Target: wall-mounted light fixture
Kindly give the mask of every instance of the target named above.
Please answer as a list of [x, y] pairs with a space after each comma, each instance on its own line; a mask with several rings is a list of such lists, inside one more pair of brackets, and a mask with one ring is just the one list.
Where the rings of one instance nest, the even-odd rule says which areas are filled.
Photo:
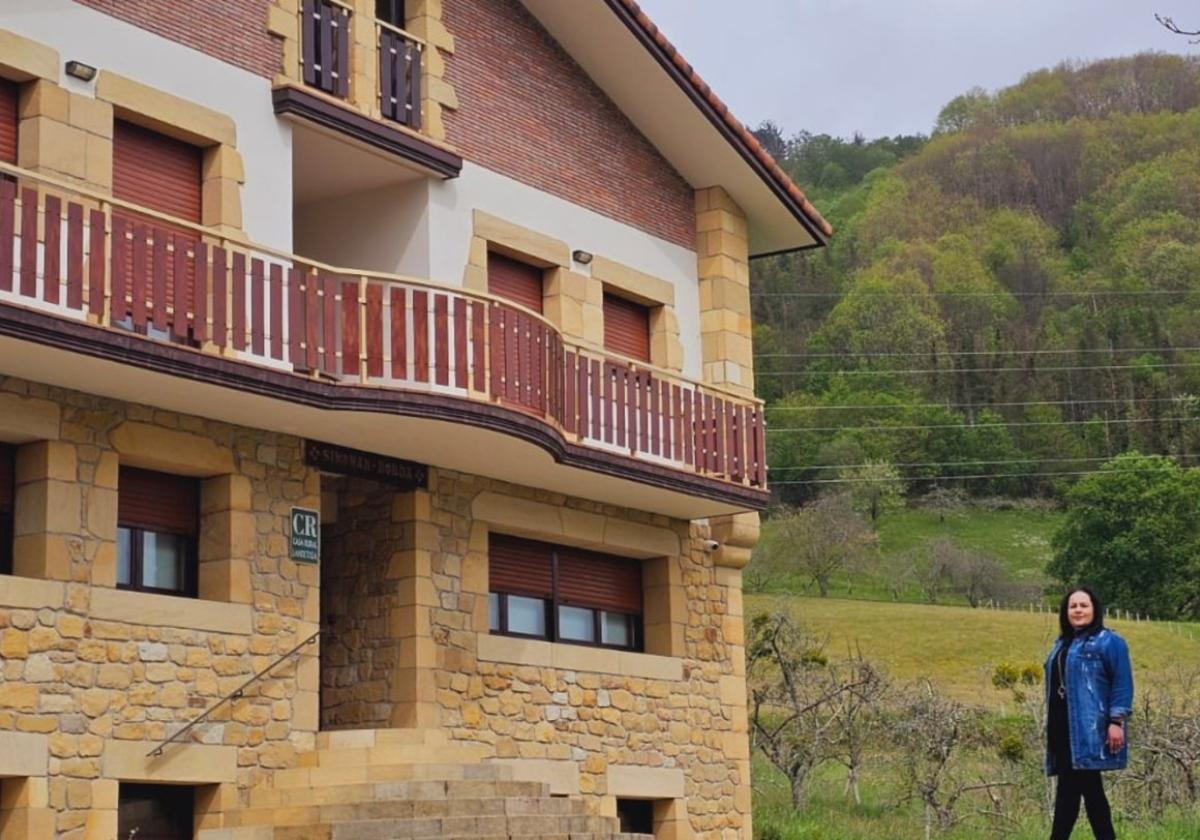
[[593, 258], [593, 254], [583, 250], [574, 250], [572, 253], [573, 260], [584, 265], [589, 264]]
[[91, 81], [96, 75], [97, 70], [95, 67], [76, 60], [71, 60], [66, 62], [65, 71], [68, 75], [85, 82]]

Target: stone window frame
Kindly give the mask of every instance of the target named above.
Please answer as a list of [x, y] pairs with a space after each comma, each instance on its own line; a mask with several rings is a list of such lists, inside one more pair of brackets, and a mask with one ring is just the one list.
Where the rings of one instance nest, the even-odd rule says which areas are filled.
[[[243, 231], [241, 188], [245, 181], [244, 165], [237, 149], [236, 124], [229, 116], [202, 105], [107, 70], [101, 70], [95, 85], [95, 99], [112, 106], [114, 119], [121, 119], [201, 148], [201, 225], [227, 235], [240, 235]], [[110, 143], [108, 166], [111, 173], [112, 152]]]
[[468, 289], [487, 293], [487, 253], [493, 250], [544, 269], [543, 315], [562, 335], [604, 353], [603, 297], [606, 290], [650, 308], [650, 365], [672, 373], [682, 373], [684, 358], [673, 285], [668, 281], [600, 255], [593, 255], [588, 272], [575, 271], [571, 247], [560, 239], [500, 218], [476, 208], [473, 212], [473, 230], [463, 284]]
[[[643, 573], [643, 580], [639, 588], [639, 595], [643, 601], [642, 610], [637, 613], [625, 613], [611, 608], [562, 604], [560, 600], [559, 550], [565, 548], [584, 548], [561, 540], [535, 540], [551, 548], [551, 577], [553, 581], [553, 592], [549, 598], [541, 598], [545, 615], [545, 635], [532, 635], [516, 632], [506, 625], [507, 608], [506, 603], [509, 598], [518, 597], [535, 598], [516, 592], [492, 590], [490, 576], [491, 554], [490, 540], [493, 535], [512, 537], [517, 536], [489, 528], [489, 549], [488, 554], [489, 576], [488, 594], [489, 630], [491, 634], [546, 642], [559, 645], [571, 645], [635, 653], [645, 653], [645, 637], [643, 626], [645, 592], [644, 573], [645, 564], [652, 561], [589, 548], [585, 550], [598, 554], [602, 553], [614, 559], [637, 562]], [[590, 611], [597, 637], [591, 641], [563, 638], [558, 611], [564, 605]], [[601, 616], [606, 613], [618, 615], [626, 619], [626, 627], [629, 634], [629, 644], [623, 645], [602, 642]], [[500, 610], [500, 621], [496, 629], [491, 628], [491, 603], [494, 596]], [[527, 540], [531, 537], [516, 537]]]
[[[198, 435], [126, 420], [110, 434], [110, 442], [116, 452], [115, 473], [119, 464], [198, 478], [200, 485], [200, 501], [195, 600], [247, 604], [253, 601], [250, 573], [256, 542], [255, 518], [252, 509], [250, 480], [236, 472], [232, 451]], [[114, 561], [110, 569], [96, 570], [93, 581], [95, 585], [116, 587], [116, 565]], [[116, 498], [120, 488], [114, 483], [110, 522], [105, 522], [115, 547], [117, 523]]]
[[[685, 651], [688, 610], [681, 563], [686, 548], [670, 529], [584, 511], [568, 510], [543, 502], [511, 497], [489, 491], [479, 494], [472, 504], [472, 523], [467, 555], [464, 559], [463, 592], [476, 595], [473, 621], [481, 658], [519, 659], [525, 664], [552, 664], [605, 673], [635, 673], [660, 679], [679, 671]], [[494, 635], [489, 632], [488, 535], [492, 531], [638, 558], [643, 569], [642, 651], [630, 651]]]

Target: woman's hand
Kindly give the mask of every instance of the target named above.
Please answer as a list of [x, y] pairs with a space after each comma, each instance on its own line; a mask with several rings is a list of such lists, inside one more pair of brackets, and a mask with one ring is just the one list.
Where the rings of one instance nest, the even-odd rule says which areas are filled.
[[1123, 725], [1119, 723], [1110, 723], [1108, 727], [1107, 738], [1107, 745], [1110, 752], [1116, 754], [1125, 746], [1125, 733]]

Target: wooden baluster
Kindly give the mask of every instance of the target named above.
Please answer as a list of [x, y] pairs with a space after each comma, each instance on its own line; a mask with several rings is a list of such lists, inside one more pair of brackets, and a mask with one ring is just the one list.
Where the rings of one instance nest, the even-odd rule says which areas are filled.
[[413, 290], [414, 373], [416, 382], [429, 382], [428, 299], [428, 293], [421, 290]]
[[149, 252], [152, 260], [152, 267], [150, 275], [152, 279], [152, 295], [151, 322], [156, 330], [165, 331], [168, 327], [166, 306], [167, 300], [167, 260], [166, 235], [164, 230], [156, 227], [151, 229], [153, 233], [153, 243]]
[[343, 281], [340, 286], [341, 290], [342, 349], [341, 360], [341, 372], [343, 376], [359, 378], [361, 374], [360, 343], [360, 316], [358, 295], [359, 289], [359, 281]]
[[383, 285], [370, 281], [367, 286], [366, 297], [366, 335], [367, 357], [367, 377], [382, 377], [384, 373], [383, 344]]
[[277, 360], [283, 360], [283, 341], [284, 325], [283, 308], [283, 266], [277, 262], [272, 262], [269, 273], [270, 305], [270, 339], [271, 357]]
[[50, 304], [58, 304], [60, 299], [61, 220], [61, 201], [57, 196], [47, 195], [44, 201], [43, 223], [44, 227], [43, 271], [43, 299]]
[[38, 219], [37, 192], [32, 189], [23, 189], [21, 193], [22, 197], [21, 228], [21, 238], [20, 295], [32, 299], [37, 296], [37, 250], [38, 238], [37, 223]]
[[13, 287], [14, 261], [16, 239], [15, 222], [15, 206], [16, 184], [6, 179], [0, 179], [0, 291], [11, 291]]
[[188, 303], [190, 287], [195, 283], [194, 275], [189, 285], [187, 251], [189, 239], [183, 236], [173, 234], [171, 238], [172, 267], [169, 299], [171, 312], [170, 323], [174, 337], [182, 340], [187, 338], [189, 321], [188, 312]]
[[72, 202], [68, 204], [67, 223], [67, 307], [73, 310], [80, 310], [83, 305], [83, 247], [84, 239], [83, 208], [79, 203]]
[[[88, 250], [88, 287], [89, 311], [97, 320], [103, 316], [105, 305], [105, 286], [106, 270], [105, 249], [107, 234], [105, 213], [99, 209], [93, 209], [89, 211]], [[11, 280], [11, 269], [7, 274]], [[113, 242], [117, 241], [114, 234]]]
[[322, 304], [322, 325], [323, 329], [322, 344], [321, 369], [323, 373], [332, 376], [338, 376], [337, 341], [338, 303], [337, 291], [338, 287], [338, 280], [336, 276], [326, 272], [319, 272], [323, 297]]
[[486, 391], [486, 354], [487, 348], [485, 334], [485, 317], [486, 308], [484, 304], [478, 301], [471, 301], [471, 310], [473, 385], [475, 391], [482, 393]]
[[193, 284], [192, 289], [193, 305], [192, 333], [195, 340], [202, 343], [208, 339], [208, 245], [202, 241], [196, 240], [194, 244], [193, 261]]
[[251, 263], [251, 287], [250, 291], [251, 305], [250, 317], [251, 349], [254, 355], [261, 357], [265, 355], [265, 329], [266, 325], [265, 302], [265, 273], [263, 260], [259, 258], [252, 258]]
[[135, 224], [133, 230], [132, 252], [133, 256], [132, 275], [130, 285], [131, 289], [130, 312], [134, 328], [140, 330], [144, 329], [146, 325], [147, 283], [147, 245], [146, 240], [147, 234], [145, 225]]
[[465, 389], [469, 388], [468, 373], [468, 364], [467, 301], [461, 297], [455, 297], [454, 302], [453, 329], [454, 335], [454, 387]]
[[437, 385], [448, 386], [450, 381], [449, 374], [449, 307], [448, 296], [444, 294], [434, 294], [434, 355], [435, 381]]

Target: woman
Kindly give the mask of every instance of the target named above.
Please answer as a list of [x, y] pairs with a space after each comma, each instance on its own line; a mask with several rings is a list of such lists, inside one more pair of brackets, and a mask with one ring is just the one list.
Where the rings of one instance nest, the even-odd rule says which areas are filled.
[[1092, 589], [1083, 585], [1067, 592], [1059, 609], [1060, 633], [1045, 663], [1045, 680], [1048, 709], [1046, 773], [1059, 776], [1051, 840], [1068, 840], [1076, 822], [1082, 797], [1096, 840], [1112, 840], [1116, 837], [1100, 772], [1125, 768], [1128, 758], [1125, 726], [1132, 709], [1133, 687], [1131, 662], [1126, 641], [1103, 624], [1103, 604]]

